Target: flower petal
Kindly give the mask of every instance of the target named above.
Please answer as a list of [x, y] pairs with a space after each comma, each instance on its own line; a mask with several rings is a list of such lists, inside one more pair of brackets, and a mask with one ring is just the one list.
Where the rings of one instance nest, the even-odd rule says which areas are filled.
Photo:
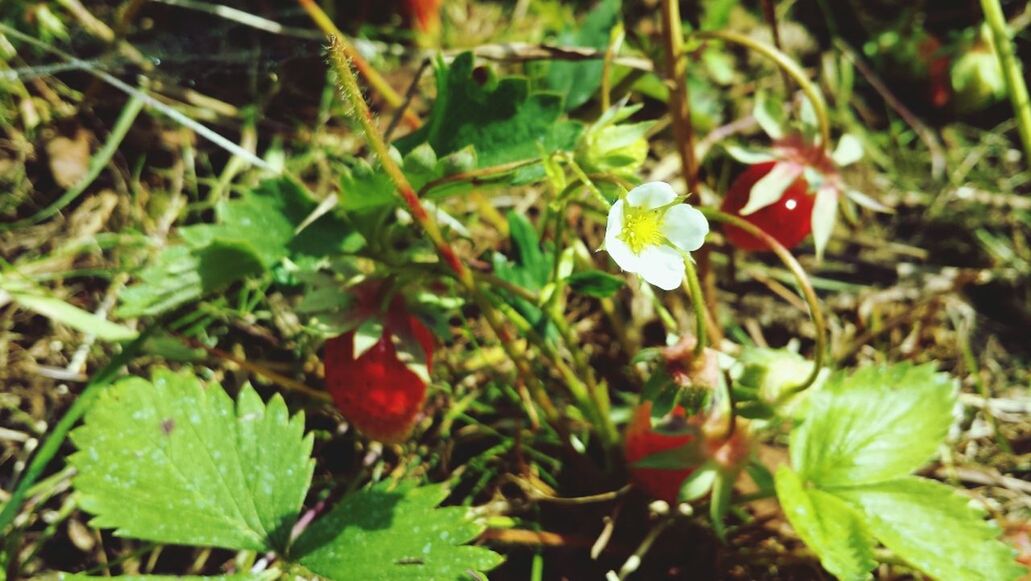
[[679, 204], [670, 208], [665, 214], [662, 229], [663, 235], [673, 244], [685, 252], [690, 252], [698, 249], [702, 245], [709, 230], [709, 223], [703, 214], [695, 208], [686, 204]]
[[739, 212], [741, 216], [746, 216], [772, 204], [779, 200], [788, 187], [790, 187], [803, 172], [803, 165], [791, 162], [777, 162], [769, 172], [755, 183], [750, 192], [748, 202]]
[[635, 208], [648, 209], [656, 209], [671, 203], [677, 198], [676, 194], [670, 185], [664, 182], [660, 182], [656, 181], [643, 184], [634, 188], [627, 193], [626, 198], [627, 203]]
[[639, 258], [626, 243], [618, 238], [623, 229], [624, 213], [624, 200], [619, 200], [611, 207], [608, 217], [604, 244], [604, 248], [622, 270], [637, 273], [639, 266]]
[[652, 246], [645, 249], [639, 257], [639, 268], [638, 273], [649, 283], [664, 290], [672, 290], [678, 288], [683, 281], [685, 270], [684, 259], [681, 254], [671, 247], [667, 246]]

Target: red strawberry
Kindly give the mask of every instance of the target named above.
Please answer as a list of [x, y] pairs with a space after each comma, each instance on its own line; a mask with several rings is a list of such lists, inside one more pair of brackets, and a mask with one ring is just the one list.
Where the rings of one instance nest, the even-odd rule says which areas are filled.
[[[695, 467], [688, 467], [677, 469], [653, 468], [635, 468], [633, 464], [656, 453], [683, 446], [695, 440], [696, 436], [692, 434], [674, 435], [661, 434], [653, 430], [651, 418], [652, 405], [650, 401], [645, 401], [636, 407], [626, 430], [624, 450], [626, 460], [629, 465], [632, 479], [637, 486], [652, 497], [672, 503], [676, 503], [682, 482], [694, 471]], [[684, 418], [684, 410], [678, 406], [674, 412], [674, 417]]]
[[[724, 198], [720, 209], [727, 213], [737, 215], [766, 232], [787, 248], [793, 248], [802, 242], [811, 231], [811, 220], [814, 198], [808, 191], [808, 184], [804, 176], [799, 176], [785, 191], [777, 202], [742, 217], [739, 212], [747, 204], [752, 186], [772, 170], [776, 162], [765, 162], [752, 165], [736, 178]], [[768, 250], [767, 245], [761, 240], [739, 228], [727, 225], [723, 230], [730, 244], [743, 250], [755, 251]]]
[[430, 368], [433, 351], [433, 339], [431, 334], [414, 316], [392, 312], [388, 316], [381, 339], [359, 357], [354, 358], [354, 331], [326, 341], [324, 355], [326, 384], [335, 404], [347, 420], [366, 436], [387, 443], [398, 443], [407, 439], [426, 398], [426, 382], [399, 358], [393, 342], [393, 336], [406, 335], [415, 339], [422, 348], [425, 356], [426, 370]]

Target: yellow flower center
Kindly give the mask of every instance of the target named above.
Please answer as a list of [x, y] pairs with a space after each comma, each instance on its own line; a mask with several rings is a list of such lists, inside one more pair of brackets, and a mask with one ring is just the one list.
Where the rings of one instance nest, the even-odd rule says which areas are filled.
[[662, 228], [664, 213], [661, 209], [659, 210], [640, 209], [628, 207], [624, 216], [623, 228], [618, 238], [628, 245], [634, 254], [640, 254], [647, 246], [663, 244], [664, 238]]

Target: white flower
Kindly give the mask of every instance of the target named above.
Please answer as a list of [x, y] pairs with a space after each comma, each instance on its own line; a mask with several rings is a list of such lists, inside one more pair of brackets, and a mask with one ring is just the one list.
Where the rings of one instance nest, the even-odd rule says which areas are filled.
[[680, 286], [684, 277], [686, 260], [690, 259], [688, 253], [700, 248], [709, 229], [707, 220], [698, 210], [686, 204], [676, 203], [677, 195], [668, 184], [661, 182], [649, 182], [634, 188], [612, 206], [608, 218], [604, 247], [619, 267], [625, 271], [641, 275], [647, 282], [665, 290], [672, 290]]

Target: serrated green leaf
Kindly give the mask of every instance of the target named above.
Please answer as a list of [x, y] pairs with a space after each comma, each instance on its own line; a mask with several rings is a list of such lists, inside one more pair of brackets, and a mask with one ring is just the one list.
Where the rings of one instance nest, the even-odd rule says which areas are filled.
[[774, 477], [778, 499], [791, 525], [802, 540], [817, 554], [824, 568], [842, 580], [860, 580], [870, 578], [870, 572], [876, 565], [873, 555], [873, 540], [860, 515], [846, 502], [832, 495], [817, 489], [806, 489], [796, 473], [786, 466], [781, 466]]
[[153, 262], [136, 275], [137, 281], [125, 289], [120, 296], [121, 303], [117, 310], [118, 315], [128, 318], [159, 314], [180, 306], [246, 277], [260, 274], [264, 269], [259, 259], [250, 248], [238, 244], [217, 242], [203, 248], [192, 250], [184, 245], [171, 246], [161, 251]]
[[625, 280], [621, 277], [617, 277], [599, 270], [590, 270], [572, 274], [568, 279], [568, 284], [573, 291], [589, 296], [597, 298], [607, 298], [612, 296], [625, 285]]
[[[980, 581], [1017, 579], [1026, 574], [1027, 570], [1016, 562], [1014, 551], [998, 539], [999, 529], [983, 518], [983, 513], [972, 507], [969, 499], [947, 485], [911, 475], [897, 480], [855, 487], [835, 489], [833, 493], [859, 509], [865, 516], [870, 530], [887, 547], [900, 557], [934, 578], [953, 581]], [[911, 437], [906, 445], [917, 440]]]
[[218, 208], [219, 223], [183, 227], [179, 232], [185, 243], [170, 246], [161, 251], [152, 263], [137, 274], [137, 281], [122, 292], [118, 315], [125, 317], [153, 315], [173, 309], [247, 277], [260, 274], [287, 257], [300, 264], [310, 264], [332, 254], [355, 251], [364, 244], [364, 239], [341, 218], [331, 213], [320, 216], [295, 235], [295, 231], [318, 205], [288, 179], [266, 181], [240, 198], [223, 202]]
[[95, 515], [90, 524], [102, 528], [116, 528], [116, 535], [158, 542], [219, 547], [236, 550], [283, 551], [310, 483], [313, 469], [311, 436], [304, 437], [304, 419], [300, 413], [291, 418], [282, 397], [274, 396], [266, 406], [250, 386], [244, 388], [235, 404], [219, 385], [204, 385], [190, 372], [158, 369], [150, 382], [138, 377], [125, 379], [103, 392], [71, 437], [78, 450], [69, 461], [78, 470], [74, 483], [80, 507]]
[[562, 112], [562, 97], [548, 93], [531, 93], [528, 80], [520, 77], [493, 78], [489, 72], [481, 82], [474, 78], [474, 59], [472, 53], [462, 53], [447, 67], [440, 61], [437, 70], [437, 96], [426, 122], [420, 129], [398, 140], [395, 144], [402, 152], [407, 152], [424, 143], [429, 143], [439, 157], [474, 146], [480, 167], [491, 166], [513, 161], [539, 158], [538, 143], [549, 153], [558, 150], [571, 151], [582, 128], [579, 123], [560, 119]]
[[811, 394], [806, 421], [792, 433], [791, 446], [792, 463], [803, 479], [811, 481], [822, 487], [859, 485], [900, 478], [919, 468], [930, 460], [947, 433], [956, 396], [955, 382], [945, 374], [935, 372], [933, 364], [920, 365], [898, 364], [891, 366], [871, 366], [860, 369], [848, 377], [838, 374], [828, 380], [823, 389]]
[[[241, 573], [232, 575], [212, 576], [198, 576], [188, 575], [184, 576], [170, 575], [120, 575], [115, 578], [119, 581], [273, 581], [282, 575], [281, 571], [274, 569], [259, 573]], [[78, 573], [59, 573], [57, 577], [58, 581], [94, 581], [103, 579], [108, 580], [113, 578], [109, 576], [94, 576]]]
[[[586, 102], [600, 89], [603, 66], [602, 60], [588, 60], [586, 61], [554, 61], [549, 64], [547, 74], [543, 80], [545, 85], [565, 96], [565, 110], [573, 110]], [[587, 15], [577, 30], [567, 30], [557, 38], [557, 45], [590, 48], [601, 50], [607, 48], [611, 30], [621, 18], [621, 0], [602, 0]]]
[[314, 523], [296, 540], [292, 552], [294, 558], [317, 574], [333, 579], [468, 579], [468, 571], [481, 572], [495, 568], [502, 560], [501, 556], [485, 548], [464, 545], [476, 538], [486, 526], [471, 518], [468, 507], [436, 507], [449, 493], [442, 484], [417, 487], [406, 482], [392, 490], [388, 483], [382, 483], [344, 497], [331, 512]]

